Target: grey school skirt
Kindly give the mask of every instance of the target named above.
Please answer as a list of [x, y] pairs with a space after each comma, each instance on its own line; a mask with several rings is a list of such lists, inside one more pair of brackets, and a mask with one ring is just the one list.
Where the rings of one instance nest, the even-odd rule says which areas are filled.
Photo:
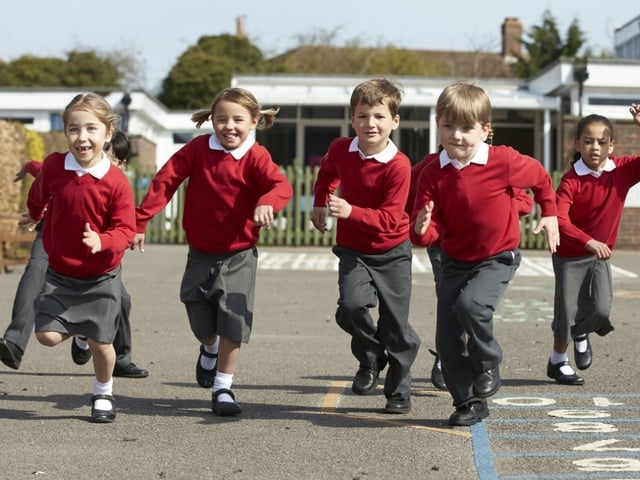
[[190, 248], [188, 254], [187, 262], [180, 289], [180, 298], [186, 308], [192, 332], [200, 340], [217, 335], [222, 336], [234, 342], [248, 343], [252, 329], [256, 276], [258, 256], [257, 250], [254, 246], [247, 249], [227, 254], [206, 254]]
[[113, 343], [117, 328], [117, 319], [121, 309], [122, 286], [121, 273], [121, 265], [105, 274], [99, 276], [81, 279], [74, 278], [62, 275], [52, 269], [48, 268], [44, 287], [40, 295], [36, 312], [35, 325], [36, 332], [52, 331], [74, 335], [84, 336], [101, 343]]

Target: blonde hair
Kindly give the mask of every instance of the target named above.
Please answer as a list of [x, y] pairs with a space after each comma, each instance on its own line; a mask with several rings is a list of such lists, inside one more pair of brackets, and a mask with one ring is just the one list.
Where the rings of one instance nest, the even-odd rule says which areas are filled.
[[98, 94], [94, 93], [89, 93], [85, 94], [77, 94], [65, 108], [62, 115], [63, 124], [66, 130], [70, 114], [74, 111], [81, 110], [91, 113], [107, 127], [107, 133], [112, 134], [116, 131], [118, 123], [118, 116], [113, 112], [112, 108], [105, 98]]
[[258, 118], [257, 129], [266, 129], [272, 126], [279, 109], [275, 108], [263, 110], [254, 95], [246, 89], [240, 88], [226, 88], [216, 96], [208, 110], [199, 110], [192, 114], [191, 120], [196, 123], [196, 127], [200, 128], [203, 123], [213, 118], [214, 112], [217, 105], [223, 101], [237, 103], [248, 111], [252, 118]]
[[381, 78], [364, 81], [356, 86], [353, 91], [350, 100], [350, 105], [352, 113], [358, 105], [362, 104], [372, 106], [385, 103], [387, 105], [392, 116], [398, 115], [403, 92], [400, 86], [387, 79]]
[[485, 90], [469, 82], [457, 82], [446, 86], [438, 98], [436, 105], [436, 114], [437, 118], [441, 118], [446, 117], [448, 121], [456, 125], [473, 125], [477, 123], [484, 125], [491, 123], [491, 105], [489, 97]]

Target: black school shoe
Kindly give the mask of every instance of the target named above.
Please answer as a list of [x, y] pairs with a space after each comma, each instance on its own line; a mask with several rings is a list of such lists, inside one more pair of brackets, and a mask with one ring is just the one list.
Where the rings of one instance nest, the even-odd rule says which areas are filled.
[[485, 400], [473, 401], [456, 408], [456, 410], [450, 417], [448, 423], [452, 426], [469, 426], [477, 423], [489, 416], [489, 411]]
[[[241, 408], [235, 401], [235, 397], [231, 390], [227, 389], [220, 389], [212, 393], [212, 410], [216, 415], [221, 416], [228, 416], [237, 415], [241, 413]], [[218, 401], [218, 396], [224, 393], [228, 394], [232, 398], [232, 402], [224, 402]]]
[[387, 366], [387, 356], [383, 353], [372, 366], [365, 366], [361, 365], [355, 375], [352, 385], [352, 391], [358, 395], [366, 395], [374, 392], [377, 386], [379, 375], [382, 370]]
[[83, 365], [87, 363], [91, 358], [92, 354], [90, 349], [84, 350], [79, 347], [76, 343], [74, 336], [71, 339], [71, 354], [73, 362], [78, 365]]
[[[576, 367], [580, 370], [586, 370], [591, 366], [592, 362], [592, 348], [590, 340], [588, 334], [583, 335], [574, 339], [574, 356]], [[587, 344], [587, 349], [583, 352], [579, 352], [577, 348], [576, 342], [582, 341], [586, 340]]]
[[411, 410], [411, 402], [409, 398], [404, 399], [389, 399], [387, 402], [383, 412], [389, 414], [408, 414]]
[[565, 385], [584, 385], [584, 378], [580, 377], [577, 373], [566, 374], [561, 371], [561, 367], [566, 365], [570, 365], [568, 361], [564, 361], [557, 364], [552, 364], [549, 359], [547, 366], [547, 376], [552, 379], [554, 379], [557, 383]]
[[0, 360], [7, 366], [15, 370], [19, 369], [20, 364], [23, 353], [16, 345], [9, 341], [3, 338], [0, 338]]
[[200, 345], [200, 352], [197, 360], [196, 371], [196, 379], [199, 386], [203, 388], [212, 388], [214, 383], [217, 367], [217, 360], [216, 365], [213, 369], [206, 369], [201, 366], [201, 357], [204, 356], [208, 358], [216, 358], [219, 356], [217, 354], [213, 354], [206, 352], [203, 345]]
[[[92, 405], [91, 416], [91, 423], [111, 423], [115, 421], [116, 414], [115, 407], [115, 401], [113, 396], [109, 395], [93, 395], [91, 398]], [[112, 408], [111, 410], [102, 410], [94, 408], [95, 401], [101, 399], [110, 401]]]
[[143, 368], [139, 367], [134, 363], [131, 363], [125, 367], [119, 367], [117, 364], [114, 368], [113, 375], [114, 377], [135, 378], [145, 378], [149, 376], [149, 371]]
[[433, 365], [431, 371], [431, 382], [433, 386], [440, 390], [447, 390], [446, 384], [443, 375], [442, 371], [439, 357], [436, 351], [429, 349], [429, 352], [435, 357]]
[[473, 389], [475, 396], [482, 398], [486, 398], [495, 394], [499, 389], [501, 382], [499, 372], [499, 368], [495, 367], [475, 375]]

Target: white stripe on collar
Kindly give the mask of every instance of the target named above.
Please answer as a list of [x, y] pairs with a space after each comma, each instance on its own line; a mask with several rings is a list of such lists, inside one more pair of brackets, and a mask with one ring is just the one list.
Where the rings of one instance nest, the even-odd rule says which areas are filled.
[[483, 142], [479, 147], [478, 150], [472, 159], [468, 162], [464, 164], [459, 161], [455, 159], [450, 158], [447, 153], [444, 149], [440, 152], [439, 161], [440, 159], [440, 167], [443, 168], [450, 163], [456, 169], [460, 170], [466, 167], [472, 163], [483, 165], [487, 164], [488, 161], [489, 145]]
[[212, 150], [221, 150], [232, 155], [234, 159], [239, 160], [248, 152], [255, 142], [255, 130], [251, 130], [249, 134], [243, 143], [237, 148], [233, 150], [229, 150], [223, 147], [218, 139], [215, 134], [211, 134], [209, 140], [209, 148]]
[[394, 158], [398, 151], [398, 149], [390, 138], [385, 148], [380, 152], [374, 155], [365, 155], [359, 148], [358, 138], [357, 136], [352, 139], [349, 148], [349, 152], [358, 152], [362, 160], [363, 159], [371, 159], [375, 160], [380, 163], [386, 164]]
[[603, 172], [608, 172], [614, 170], [616, 167], [615, 163], [609, 158], [606, 159], [604, 167], [598, 170], [599, 171], [594, 171], [587, 166], [581, 156], [579, 160], [574, 163], [573, 168], [577, 175], [582, 176], [590, 174], [595, 177], [600, 177]]
[[106, 154], [103, 151], [101, 160], [95, 166], [86, 169], [79, 164], [71, 152], [66, 153], [64, 166], [65, 170], [74, 171], [80, 176], [85, 174], [89, 174], [98, 179], [102, 179], [107, 173], [111, 167], [111, 162]]

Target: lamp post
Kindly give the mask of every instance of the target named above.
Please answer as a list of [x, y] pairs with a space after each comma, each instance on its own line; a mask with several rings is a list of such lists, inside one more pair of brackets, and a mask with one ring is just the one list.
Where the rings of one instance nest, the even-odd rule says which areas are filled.
[[129, 121], [130, 117], [129, 106], [132, 100], [130, 95], [127, 91], [123, 96], [120, 102], [123, 107], [121, 118], [121, 127], [124, 132], [128, 134], [128, 129]]
[[578, 90], [579, 112], [579, 116], [582, 117], [582, 108], [583, 92], [584, 82], [589, 78], [589, 74], [587, 70], [587, 65], [581, 65], [579, 66], [574, 66], [574, 73], [573, 71], [574, 80], [578, 82]]

